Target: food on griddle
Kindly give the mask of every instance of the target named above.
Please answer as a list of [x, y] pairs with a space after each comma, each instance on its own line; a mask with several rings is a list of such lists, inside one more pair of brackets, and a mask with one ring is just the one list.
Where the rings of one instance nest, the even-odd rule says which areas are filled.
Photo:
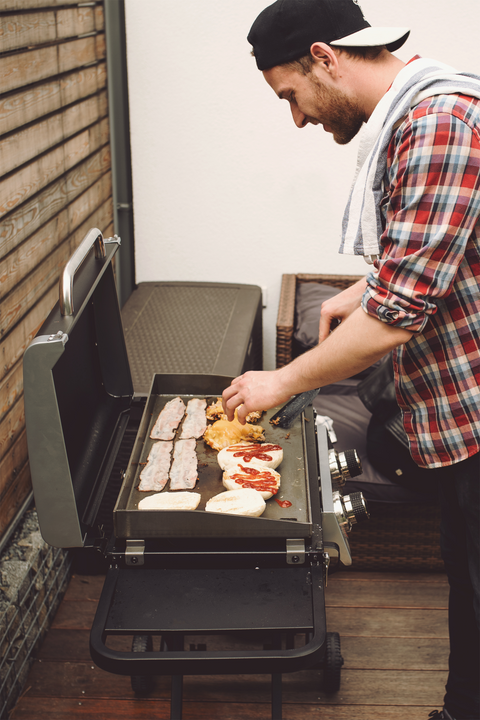
[[142, 510], [149, 509], [162, 509], [195, 510], [200, 503], [201, 497], [200, 493], [184, 492], [163, 492], [143, 498], [138, 504], [138, 508]]
[[147, 463], [140, 474], [140, 483], [137, 490], [144, 492], [154, 491], [159, 492], [164, 488], [168, 480], [171, 461], [171, 454], [173, 447], [173, 441], [158, 441], [153, 444], [147, 459]]
[[246, 417], [246, 421], [253, 424], [259, 421], [264, 413], [266, 411], [251, 411]]
[[203, 436], [206, 443], [214, 449], [219, 451], [226, 447], [241, 441], [265, 441], [264, 427], [254, 425], [247, 423], [243, 425], [239, 422], [236, 413], [234, 420], [230, 422], [227, 420], [218, 420], [208, 427]]
[[239, 489], [241, 490], [228, 491], [220, 493], [209, 500], [206, 504], [205, 510], [208, 512], [222, 513], [246, 516], [258, 517], [264, 512], [266, 505], [265, 501], [260, 493], [252, 489]]
[[206, 416], [208, 421], [216, 421], [220, 419], [226, 419], [226, 415], [225, 415], [222, 402], [222, 398], [217, 398], [217, 401], [211, 405], [208, 406], [206, 410]]
[[254, 464], [272, 468], [278, 467], [282, 461], [283, 457], [283, 449], [279, 445], [268, 443], [247, 443], [243, 442], [234, 444], [222, 449], [218, 454], [217, 459], [220, 466], [224, 471], [229, 465], [235, 465], [239, 463], [246, 465]]
[[[208, 407], [206, 411], [207, 420], [211, 421], [222, 420], [226, 420], [227, 418], [226, 413], [225, 415], [222, 402], [222, 398], [217, 398], [216, 402]], [[255, 423], [259, 421], [264, 413], [264, 411], [253, 411], [247, 415], [246, 419], [247, 423]]]
[[186, 407], [180, 396], [168, 401], [160, 413], [154, 425], [150, 434], [150, 438], [161, 440], [172, 440], [181, 421], [185, 413]]
[[248, 467], [241, 464], [230, 466], [224, 471], [222, 481], [227, 490], [235, 490], [249, 488], [254, 490], [260, 493], [264, 500], [268, 500], [279, 491], [281, 475], [273, 469], [260, 465], [255, 466], [252, 462]]
[[170, 473], [170, 490], [188, 490], [194, 488], [197, 480], [197, 466], [196, 443], [195, 439], [176, 440], [174, 451], [173, 461]]
[[206, 400], [203, 399], [194, 398], [190, 400], [189, 399], [186, 410], [186, 417], [183, 423], [180, 437], [181, 439], [194, 438], [200, 438], [206, 430], [207, 423], [206, 416]]

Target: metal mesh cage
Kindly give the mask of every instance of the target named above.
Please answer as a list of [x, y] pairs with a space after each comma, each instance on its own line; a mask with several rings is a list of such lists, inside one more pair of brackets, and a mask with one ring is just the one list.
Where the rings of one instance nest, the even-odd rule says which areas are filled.
[[19, 578], [20, 586], [11, 594], [10, 603], [2, 588], [0, 623], [1, 656], [0, 661], [0, 717], [6, 719], [22, 692], [34, 654], [48, 629], [67, 587], [70, 578], [71, 560], [68, 551], [51, 547], [44, 543], [26, 562], [17, 562], [18, 569], [23, 577]]

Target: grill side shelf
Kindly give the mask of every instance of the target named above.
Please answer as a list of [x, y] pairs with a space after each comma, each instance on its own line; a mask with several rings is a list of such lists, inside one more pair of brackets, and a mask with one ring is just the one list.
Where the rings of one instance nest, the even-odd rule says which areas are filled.
[[[307, 632], [310, 640], [303, 647], [290, 649], [252, 650], [200, 651], [193, 653], [184, 650], [168, 651], [161, 650], [142, 653], [120, 652], [107, 647], [106, 642], [110, 634], [130, 634], [142, 625], [142, 618], [148, 618], [149, 630], [154, 634], [161, 634], [163, 626], [167, 623], [169, 627], [168, 633], [182, 637], [186, 627], [193, 634], [199, 631], [195, 608], [192, 615], [179, 618], [166, 614], [157, 626], [152, 628], [152, 603], [161, 604], [155, 593], [143, 593], [141, 600], [125, 593], [125, 589], [135, 587], [136, 582], [142, 583], [145, 569], [109, 569], [90, 635], [90, 650], [92, 658], [99, 667], [109, 672], [125, 675], [144, 675], [245, 674], [292, 672], [317, 665], [322, 662], [325, 654], [326, 628], [322, 566], [314, 565], [309, 569], [303, 569], [303, 591], [307, 586], [310, 591], [301, 598], [303, 627], [296, 623], [292, 626], [291, 598], [287, 594], [279, 601], [283, 603], [282, 611], [275, 620], [279, 631]], [[240, 614], [242, 604], [250, 600], [241, 584], [236, 588], [230, 583], [231, 590], [228, 597], [229, 615], [235, 616], [236, 605]], [[274, 590], [279, 586], [295, 586], [295, 577], [302, 569], [289, 567], [274, 571], [279, 574], [273, 578]], [[120, 606], [129, 601], [135, 603], [135, 612], [121, 616], [116, 615], [114, 606]], [[216, 570], [210, 579], [205, 575], [203, 589], [210, 587], [215, 591]], [[183, 572], [184, 587], [191, 590], [190, 572]], [[224, 629], [212, 622], [207, 632], [216, 633]], [[170, 578], [168, 574], [159, 578], [168, 592]], [[250, 632], [264, 632], [264, 627], [251, 623]], [[177, 590], [180, 577], [177, 572], [175, 586]], [[243, 582], [247, 576], [243, 573], [238, 579]], [[235, 579], [235, 573], [231, 570], [230, 579]], [[123, 626], [119, 618], [127, 621]], [[113, 619], [115, 627], [110, 626]]]

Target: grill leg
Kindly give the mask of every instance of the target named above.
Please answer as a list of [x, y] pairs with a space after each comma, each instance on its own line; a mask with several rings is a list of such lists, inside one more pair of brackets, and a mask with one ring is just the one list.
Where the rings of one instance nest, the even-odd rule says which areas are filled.
[[271, 702], [272, 708], [272, 720], [282, 720], [282, 674], [272, 674], [271, 694], [272, 698]]
[[171, 707], [170, 720], [182, 720], [183, 689], [183, 675], [176, 675], [171, 677]]
[[[271, 689], [272, 720], [282, 720], [282, 674], [276, 673], [272, 674]], [[282, 637], [281, 633], [276, 633], [273, 638], [273, 648], [282, 649]], [[289, 639], [287, 636], [287, 647], [289, 643]]]
[[[183, 675], [171, 675], [171, 701], [170, 720], [182, 720], [183, 704]], [[183, 634], [177, 634], [173, 633], [162, 636], [162, 641], [169, 650], [178, 651], [183, 651], [184, 647], [184, 638]]]

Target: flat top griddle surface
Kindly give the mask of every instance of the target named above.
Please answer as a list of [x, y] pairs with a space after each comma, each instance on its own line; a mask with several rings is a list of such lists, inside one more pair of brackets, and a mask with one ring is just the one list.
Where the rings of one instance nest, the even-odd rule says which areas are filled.
[[[274, 409], [264, 414], [257, 424], [264, 428], [266, 442], [280, 445], [284, 451], [283, 461], [277, 469], [281, 476], [281, 484], [279, 492], [266, 502], [266, 510], [261, 517], [271, 519], [288, 519], [300, 522], [309, 522], [309, 511], [306, 488], [306, 478], [302, 426], [299, 419], [288, 432], [270, 425], [269, 420], [278, 409]], [[140, 481], [139, 477], [153, 444], [162, 441], [153, 440], [149, 437], [152, 428], [159, 414], [167, 402], [176, 395], [151, 395], [145, 411], [150, 417], [144, 438], [137, 439], [143, 443], [137, 466], [131, 468], [127, 475], [130, 480], [129, 494], [125, 510], [138, 512], [138, 504], [140, 500], [155, 493], [137, 490]], [[196, 443], [196, 450], [198, 461], [198, 480], [193, 492], [201, 493], [201, 501], [195, 513], [203, 512], [207, 501], [214, 496], [226, 490], [222, 483], [222, 471], [217, 461], [218, 452], [209, 447], [201, 437]], [[292, 503], [291, 507], [283, 508], [276, 502], [276, 498], [280, 501], [288, 501]], [[206, 397], [207, 405], [211, 405], [218, 399], [214, 397]], [[186, 405], [192, 396], [181, 396]], [[167, 492], [171, 489], [169, 481], [162, 492]], [[151, 510], [150, 512], [172, 513], [177, 511], [163, 511]], [[182, 425], [180, 424], [175, 437], [179, 437]]]

